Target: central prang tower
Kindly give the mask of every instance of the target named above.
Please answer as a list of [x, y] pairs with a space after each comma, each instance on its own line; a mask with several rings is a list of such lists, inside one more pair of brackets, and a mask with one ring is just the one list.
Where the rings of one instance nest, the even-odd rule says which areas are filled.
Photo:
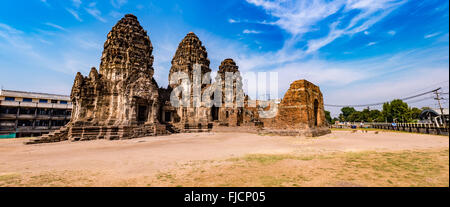
[[[209, 74], [211, 70], [209, 66], [210, 62], [206, 49], [198, 37], [193, 32], [189, 32], [179, 44], [171, 63], [172, 63], [169, 75], [169, 83], [174, 73], [182, 72], [188, 75], [191, 89], [191, 93], [189, 99], [189, 106], [179, 107], [175, 108], [172, 112], [173, 121], [174, 125], [182, 131], [203, 131], [208, 130], [208, 124], [211, 120], [210, 114], [211, 112], [209, 108], [203, 107], [195, 107], [193, 104], [193, 95], [194, 67], [195, 63], [200, 65], [201, 72], [200, 81], [202, 81], [201, 78], [208, 78], [209, 82], [205, 84], [201, 84], [201, 94], [211, 83]], [[169, 92], [176, 88], [181, 83], [169, 84]]]

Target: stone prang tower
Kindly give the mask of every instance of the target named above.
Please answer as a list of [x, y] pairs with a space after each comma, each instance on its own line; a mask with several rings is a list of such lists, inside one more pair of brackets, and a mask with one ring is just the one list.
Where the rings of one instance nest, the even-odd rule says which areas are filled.
[[[194, 75], [194, 65], [196, 64], [200, 65], [200, 80], [206, 77], [210, 80], [209, 72], [211, 72], [210, 65], [206, 49], [198, 37], [193, 32], [189, 32], [179, 44], [179, 45], [172, 60], [172, 64], [169, 75], [169, 83], [174, 73], [181, 72], [188, 75], [191, 91], [193, 91]], [[203, 131], [208, 130], [208, 124], [211, 120], [210, 114], [212, 109], [204, 107], [193, 107], [193, 92], [190, 92], [189, 106], [178, 107], [172, 112], [173, 122], [176, 127], [182, 131], [186, 130], [195, 131]], [[211, 81], [201, 84], [200, 90], [202, 94], [205, 89], [210, 86]], [[175, 89], [181, 83], [175, 83], [173, 84], [169, 84], [169, 90]]]
[[108, 33], [101, 59], [99, 72], [93, 67], [87, 77], [78, 72], [75, 78], [71, 93], [73, 108], [71, 120], [68, 125], [48, 135], [44, 135], [41, 139], [42, 143], [47, 139], [54, 141], [67, 140], [114, 139], [130, 138], [160, 134], [165, 133], [165, 128], [159, 124], [157, 119], [159, 106], [158, 97], [158, 87], [156, 82], [153, 78], [154, 71], [153, 66], [153, 48], [147, 32], [143, 29], [135, 16], [127, 13]]

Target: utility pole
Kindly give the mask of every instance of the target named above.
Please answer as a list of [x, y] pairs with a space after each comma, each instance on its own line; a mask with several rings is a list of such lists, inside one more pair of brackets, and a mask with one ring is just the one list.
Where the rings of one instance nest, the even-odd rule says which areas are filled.
[[438, 102], [441, 113], [441, 116], [444, 114], [442, 106], [440, 100], [442, 100], [439, 96], [439, 95], [438, 91], [442, 88], [439, 88], [434, 91], [436, 96], [435, 100], [439, 101]]

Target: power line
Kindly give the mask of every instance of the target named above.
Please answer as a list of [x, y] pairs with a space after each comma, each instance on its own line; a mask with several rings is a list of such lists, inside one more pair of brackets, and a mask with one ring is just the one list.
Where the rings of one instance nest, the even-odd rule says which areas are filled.
[[[324, 104], [324, 106], [335, 107], [368, 107], [373, 106], [382, 105], [387, 102], [386, 101], [384, 102], [374, 103], [370, 104], [366, 104], [350, 105], [342, 105], [328, 104]], [[435, 93], [442, 88], [440, 86], [439, 88], [429, 91], [422, 93], [407, 97], [401, 99], [399, 99], [403, 101], [411, 99], [425, 95], [431, 93]]]
[[411, 94], [417, 93], [431, 88], [433, 87], [433, 88], [440, 85], [441, 86], [442, 86], [441, 84], [448, 82], [450, 81], [448, 80], [444, 81], [443, 81], [436, 83], [432, 84], [426, 87], [415, 91], [408, 94], [408, 95]]
[[428, 97], [426, 98], [425, 98], [417, 100], [407, 102], [405, 103], [411, 104], [421, 102], [427, 100], [435, 99], [432, 97]]

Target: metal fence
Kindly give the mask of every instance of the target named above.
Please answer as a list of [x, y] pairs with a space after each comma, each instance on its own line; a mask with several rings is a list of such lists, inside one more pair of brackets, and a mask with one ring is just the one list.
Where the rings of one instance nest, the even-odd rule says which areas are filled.
[[363, 123], [361, 126], [361, 123], [352, 123], [338, 124], [332, 125], [332, 128], [369, 128], [389, 130], [400, 131], [419, 133], [427, 134], [444, 135], [449, 135], [449, 125], [445, 124], [443, 125], [439, 125], [432, 123], [380, 123], [372, 122], [370, 123]]

